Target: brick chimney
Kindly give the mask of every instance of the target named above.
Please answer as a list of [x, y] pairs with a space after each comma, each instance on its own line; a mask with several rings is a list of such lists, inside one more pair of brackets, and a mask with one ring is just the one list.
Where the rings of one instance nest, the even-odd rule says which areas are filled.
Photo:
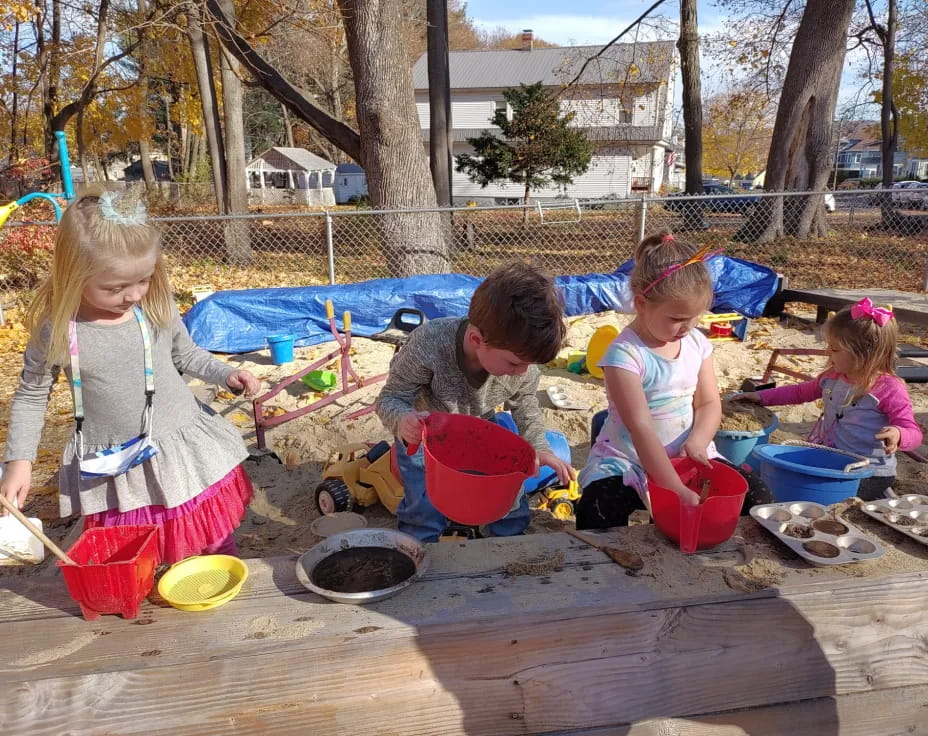
[[521, 50], [526, 51], [531, 51], [533, 48], [533, 42], [534, 38], [532, 29], [523, 29], [521, 37]]

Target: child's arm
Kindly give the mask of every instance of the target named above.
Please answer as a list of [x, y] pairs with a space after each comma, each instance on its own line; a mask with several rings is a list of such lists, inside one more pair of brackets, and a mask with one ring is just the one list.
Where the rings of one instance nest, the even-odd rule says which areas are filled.
[[883, 441], [887, 453], [891, 454], [899, 450], [905, 451], [917, 448], [923, 440], [923, 433], [914, 418], [911, 401], [904, 383], [899, 378], [887, 377], [878, 383], [873, 392], [879, 402], [878, 407], [887, 417], [888, 424], [876, 435], [876, 439]]
[[819, 377], [805, 382], [778, 387], [748, 394], [736, 395], [735, 399], [741, 398], [757, 402], [764, 406], [792, 405], [806, 403], [820, 399], [822, 395], [822, 389]]
[[234, 390], [244, 389], [247, 395], [252, 395], [260, 391], [260, 383], [249, 371], [237, 369], [216, 359], [211, 354], [194, 343], [179, 315], [175, 314], [175, 318], [172, 327], [172, 357], [175, 367], [184, 374], [192, 376], [206, 382], [228, 387]]
[[0, 483], [0, 493], [21, 507], [24, 503], [31, 484], [31, 473], [40, 440], [50, 393], [57, 379], [59, 368], [47, 365], [45, 341], [35, 337], [30, 340], [25, 352], [20, 382], [13, 396], [4, 459], [7, 463], [6, 470]]
[[427, 361], [428, 342], [419, 338], [417, 330], [411, 334], [406, 344], [392, 359], [387, 380], [375, 403], [375, 410], [385, 427], [393, 434], [400, 437], [410, 445], [414, 445], [421, 441], [422, 430], [415, 407], [416, 400], [424, 388], [432, 384], [433, 372]]
[[685, 454], [694, 460], [705, 465], [709, 464], [707, 449], [721, 423], [721, 402], [717, 385], [713, 359], [711, 354], [703, 360], [698, 374], [696, 390], [693, 399], [694, 421], [689, 435], [683, 447]]
[[640, 375], [617, 367], [605, 366], [604, 371], [605, 380], [608, 395], [629, 432], [642, 465], [648, 476], [661, 486], [677, 493], [684, 504], [695, 505], [700, 501], [698, 495], [683, 484], [673, 467], [667, 454], [654, 429], [650, 411], [641, 384]]

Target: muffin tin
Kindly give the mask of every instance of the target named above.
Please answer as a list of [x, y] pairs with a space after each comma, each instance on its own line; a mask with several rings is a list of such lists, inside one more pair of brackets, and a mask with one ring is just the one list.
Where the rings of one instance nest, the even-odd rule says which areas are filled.
[[864, 513], [922, 544], [928, 545], [928, 495], [908, 494], [897, 498], [881, 500], [865, 503], [861, 508]]
[[858, 529], [844, 520], [836, 520], [823, 505], [805, 501], [760, 505], [751, 508], [750, 514], [758, 523], [798, 555], [815, 565], [824, 566], [839, 565], [879, 558], [884, 554], [884, 548], [879, 543], [867, 537]]

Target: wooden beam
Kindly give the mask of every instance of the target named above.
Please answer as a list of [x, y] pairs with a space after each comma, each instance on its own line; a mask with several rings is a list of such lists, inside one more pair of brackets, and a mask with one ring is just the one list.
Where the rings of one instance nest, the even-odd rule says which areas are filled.
[[[175, 734], [420, 734], [424, 736], [537, 734], [651, 722], [713, 718], [720, 728], [752, 723], [738, 709], [755, 709], [801, 699], [824, 698], [818, 724], [839, 718], [835, 696], [928, 686], [927, 560], [913, 556], [898, 564], [912, 572], [856, 577], [835, 570], [815, 571], [798, 562], [779, 589], [748, 595], [710, 585], [716, 570], [656, 539], [655, 555], [674, 554], [673, 563], [690, 572], [677, 587], [657, 586], [646, 577], [631, 577], [601, 553], [560, 533], [453, 545], [434, 545], [431, 574], [397, 597], [365, 608], [328, 603], [303, 590], [295, 580], [292, 557], [248, 561], [252, 574], [241, 596], [222, 608], [198, 614], [146, 606], [136, 622], [108, 616], [92, 623], [75, 618], [59, 580], [23, 580], [0, 592], [0, 682], [7, 697], [0, 704], [0, 733]], [[561, 549], [564, 568], [541, 576], [509, 576], [500, 569], [510, 561], [545, 557]], [[921, 703], [903, 701], [895, 710], [896, 721], [925, 716]], [[616, 540], [646, 539], [647, 526], [616, 532]]]

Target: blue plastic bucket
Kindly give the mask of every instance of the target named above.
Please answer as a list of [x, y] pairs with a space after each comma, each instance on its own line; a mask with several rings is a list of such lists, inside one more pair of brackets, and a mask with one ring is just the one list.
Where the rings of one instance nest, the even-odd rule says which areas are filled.
[[759, 463], [761, 476], [778, 502], [809, 501], [827, 505], [837, 503], [856, 494], [861, 479], [873, 476], [873, 468], [866, 467], [844, 473], [843, 468], [854, 462], [853, 458], [830, 450], [795, 446], [766, 444], [754, 447], [753, 456]]
[[273, 363], [277, 365], [281, 365], [293, 361], [294, 357], [294, 336], [290, 335], [274, 335], [267, 338], [271, 356]]
[[762, 430], [750, 431], [720, 430], [715, 435], [715, 442], [716, 448], [729, 462], [738, 467], [746, 463], [750, 466], [749, 457], [756, 446], [768, 444], [770, 435], [779, 425], [778, 419], [774, 414], [772, 423]]

